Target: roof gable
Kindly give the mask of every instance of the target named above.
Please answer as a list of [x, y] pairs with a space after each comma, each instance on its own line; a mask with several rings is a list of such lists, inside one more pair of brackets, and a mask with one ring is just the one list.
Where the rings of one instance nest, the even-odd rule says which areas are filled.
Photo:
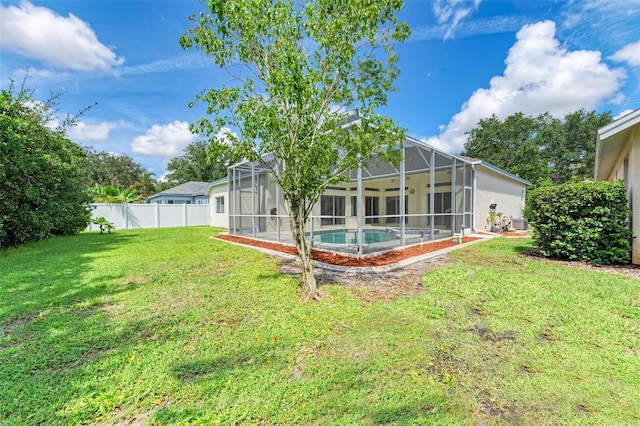
[[611, 123], [599, 129], [597, 133], [595, 168], [595, 180], [606, 180], [611, 173], [622, 151], [634, 128], [640, 125], [640, 108], [615, 120]]

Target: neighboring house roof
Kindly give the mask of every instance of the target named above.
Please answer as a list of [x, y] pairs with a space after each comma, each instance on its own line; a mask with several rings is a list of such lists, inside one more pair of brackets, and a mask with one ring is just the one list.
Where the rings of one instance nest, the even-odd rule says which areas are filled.
[[617, 119], [608, 125], [599, 129], [597, 135], [596, 149], [595, 168], [594, 176], [596, 180], [606, 180], [615, 166], [618, 159], [632, 131], [634, 126], [640, 125], [640, 108]]
[[147, 199], [153, 199], [165, 196], [189, 196], [193, 197], [198, 196], [205, 195], [205, 190], [209, 184], [208, 182], [201, 182], [191, 181], [185, 183], [152, 195]]
[[516, 175], [506, 171], [498, 167], [479, 159], [463, 156], [457, 156], [463, 159], [474, 165], [480, 165], [484, 167], [500, 174], [506, 177], [510, 178], [526, 185], [531, 185], [532, 183]]

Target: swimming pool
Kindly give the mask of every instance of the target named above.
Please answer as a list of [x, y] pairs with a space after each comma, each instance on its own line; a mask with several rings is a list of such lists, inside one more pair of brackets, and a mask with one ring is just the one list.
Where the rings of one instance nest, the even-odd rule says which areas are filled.
[[[358, 232], [357, 230], [344, 229], [342, 230], [331, 230], [314, 232], [313, 237], [314, 241], [317, 242], [329, 244], [338, 244], [343, 245], [356, 244]], [[392, 241], [399, 240], [399, 236], [391, 230], [362, 229], [363, 235], [364, 243], [369, 244]]]

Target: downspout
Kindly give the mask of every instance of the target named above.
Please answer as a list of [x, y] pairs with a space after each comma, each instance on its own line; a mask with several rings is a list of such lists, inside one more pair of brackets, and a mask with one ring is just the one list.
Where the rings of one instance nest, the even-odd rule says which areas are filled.
[[472, 232], [474, 233], [476, 232], [475, 223], [476, 212], [477, 192], [476, 193], [477, 188], [476, 175], [475, 165], [471, 164], [472, 178], [472, 223], [471, 221]]
[[251, 189], [252, 195], [251, 199], [252, 223], [252, 236], [255, 240], [256, 236], [256, 207], [255, 198], [257, 190], [255, 183], [255, 166], [253, 162], [251, 165]]
[[405, 145], [403, 141], [402, 146], [402, 159], [399, 166], [400, 168], [400, 198], [399, 202], [400, 218], [401, 221], [400, 226], [400, 231], [401, 237], [400, 244], [403, 248], [405, 245], [405, 227], [406, 211], [405, 198], [406, 194], [405, 187]]
[[363, 256], [363, 245], [362, 212], [363, 197], [362, 182], [362, 164], [363, 163], [359, 162], [357, 173], [357, 204], [356, 208], [357, 218], [358, 235], [356, 243], [358, 248], [358, 256], [359, 258]]
[[[279, 242], [281, 241], [280, 230], [280, 208], [279, 210], [280, 202], [280, 185], [279, 185], [276, 180], [275, 184], [276, 188], [276, 223], [277, 241]], [[279, 175], [280, 174], [278, 162], [275, 166], [276, 167], [276, 171]]]
[[434, 228], [435, 224], [435, 220], [434, 216], [435, 212], [435, 159], [435, 151], [433, 148], [431, 151], [430, 178], [430, 190], [429, 194], [430, 200], [429, 206], [430, 222], [430, 239], [432, 242], [435, 238], [435, 232]]
[[451, 181], [451, 195], [450, 199], [451, 209], [451, 213], [450, 217], [451, 221], [451, 228], [452, 236], [456, 235], [457, 229], [456, 230], [457, 207], [456, 184], [457, 184], [456, 179], [456, 158], [454, 157], [452, 158]]

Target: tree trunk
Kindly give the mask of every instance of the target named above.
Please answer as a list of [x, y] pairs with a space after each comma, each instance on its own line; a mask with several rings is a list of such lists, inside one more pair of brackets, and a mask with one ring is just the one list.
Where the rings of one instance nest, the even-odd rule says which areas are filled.
[[291, 222], [291, 229], [294, 240], [302, 265], [302, 280], [301, 287], [302, 293], [305, 298], [319, 300], [320, 298], [314, 274], [314, 268], [311, 256], [311, 246], [305, 235], [305, 221], [299, 211], [299, 208], [292, 208]]

